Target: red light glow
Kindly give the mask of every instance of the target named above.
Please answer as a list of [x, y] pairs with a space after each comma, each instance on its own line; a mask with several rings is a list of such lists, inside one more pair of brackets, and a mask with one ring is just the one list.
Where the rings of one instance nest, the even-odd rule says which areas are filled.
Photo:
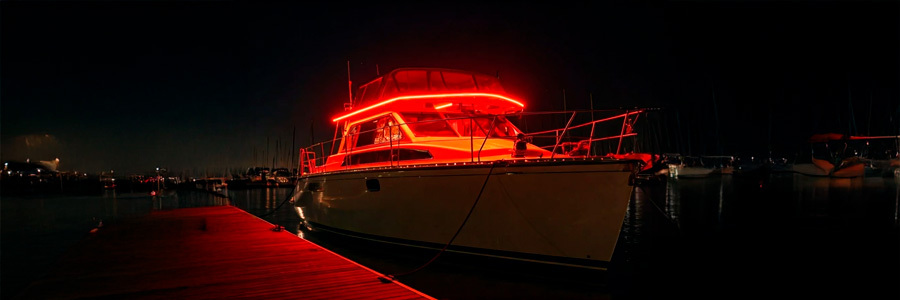
[[445, 103], [447, 104], [438, 105], [440, 106], [435, 106], [436, 111], [437, 110], [449, 107], [453, 105], [453, 103]]
[[438, 94], [426, 95], [404, 96], [397, 97], [383, 101], [367, 107], [333, 119], [334, 123], [351, 116], [394, 102], [404, 100], [422, 99], [429, 98], [461, 97], [490, 97], [505, 100], [524, 108], [524, 104], [515, 100], [501, 95], [486, 93], [458, 93], [454, 94]]

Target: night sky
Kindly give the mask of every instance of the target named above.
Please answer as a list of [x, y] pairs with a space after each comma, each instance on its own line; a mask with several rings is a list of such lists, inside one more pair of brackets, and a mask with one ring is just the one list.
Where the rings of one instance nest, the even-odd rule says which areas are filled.
[[140, 173], [163, 167], [171, 171], [210, 172], [272, 164], [272, 156], [333, 137], [332, 116], [340, 113], [347, 98], [348, 60], [352, 82], [359, 84], [396, 67], [445, 67], [499, 74], [508, 92], [526, 102], [526, 111], [555, 110], [569, 109], [589, 109], [591, 97], [595, 108], [658, 107], [672, 126], [664, 151], [700, 155], [776, 152], [790, 154], [813, 133], [833, 132], [867, 135], [900, 135], [900, 46], [900, 6], [897, 1], [677, 1], [648, 5], [546, 2], [540, 4], [460, 2], [337, 4], [312, 3], [156, 2], [134, 1], [98, 2], [5, 2], [0, 3], [0, 130], [3, 161], [48, 160], [59, 157], [61, 171]]

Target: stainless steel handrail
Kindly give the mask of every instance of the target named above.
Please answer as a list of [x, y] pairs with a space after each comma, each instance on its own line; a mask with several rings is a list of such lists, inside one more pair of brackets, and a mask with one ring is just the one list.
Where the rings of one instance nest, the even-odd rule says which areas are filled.
[[[499, 138], [493, 135], [500, 116], [518, 116], [551, 115], [565, 113], [571, 115], [565, 127], [556, 129], [525, 133], [524, 134], [531, 137], [538, 137], [542, 134], [554, 133], [555, 140], [550, 158], [553, 158], [566, 133], [575, 129], [591, 125], [590, 136], [582, 140], [590, 143], [604, 140], [619, 139], [615, 154], [620, 154], [624, 137], [637, 136], [635, 132], [625, 133], [626, 126], [633, 124], [634, 120], [629, 122], [629, 116], [644, 113], [647, 109], [630, 109], [620, 114], [575, 125], [571, 125], [579, 112], [615, 112], [624, 110], [575, 110], [552, 112], [520, 112], [504, 114], [468, 116], [400, 123], [392, 126], [411, 125], [421, 123], [437, 122], [453, 120], [461, 120], [468, 119], [470, 123], [468, 135], [453, 129], [457, 135], [456, 139], [467, 136], [470, 138], [470, 151], [472, 158], [472, 162], [481, 161], [481, 154], [489, 138]], [[301, 149], [314, 154], [314, 166], [310, 168], [310, 173], [328, 171], [326, 165], [328, 157], [342, 151], [346, 152], [349, 157], [357, 147], [350, 147], [350, 149], [334, 149], [346, 138], [342, 136], [328, 141], [319, 142]], [[594, 138], [594, 128], [596, 124], [612, 120], [623, 118], [622, 126], [618, 135]], [[491, 126], [482, 139], [482, 144], [476, 152], [474, 148], [474, 139], [476, 130], [485, 130], [475, 119], [492, 117]], [[394, 157], [393, 149], [400, 148], [400, 140], [395, 140], [392, 135], [387, 146], [391, 149], [390, 166], [400, 166], [400, 157]], [[385, 128], [375, 129], [356, 133], [356, 135], [378, 131]], [[324, 153], [326, 146], [329, 142], [333, 153]], [[550, 148], [548, 144], [539, 148]], [[392, 133], [394, 129], [388, 129]]]

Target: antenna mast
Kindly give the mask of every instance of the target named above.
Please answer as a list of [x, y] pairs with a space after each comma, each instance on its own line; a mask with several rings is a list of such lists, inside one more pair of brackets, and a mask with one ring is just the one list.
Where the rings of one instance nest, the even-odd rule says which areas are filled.
[[352, 81], [350, 75], [350, 62], [348, 59], [347, 64], [348, 84], [348, 102], [344, 104], [344, 111], [348, 111], [352, 109]]

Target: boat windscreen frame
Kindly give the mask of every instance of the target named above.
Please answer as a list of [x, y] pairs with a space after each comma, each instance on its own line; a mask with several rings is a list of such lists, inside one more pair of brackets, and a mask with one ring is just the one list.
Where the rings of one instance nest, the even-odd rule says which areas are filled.
[[[387, 112], [347, 124], [344, 127], [341, 143], [337, 153], [351, 153], [360, 148], [364, 149], [373, 145], [379, 145], [387, 143], [396, 144], [403, 142], [409, 142], [412, 135], [410, 130], [404, 125], [395, 112]], [[371, 138], [373, 142], [359, 145], [360, 138], [367, 140]], [[374, 122], [374, 128], [367, 128], [363, 131], [363, 124], [367, 125], [371, 122]], [[389, 131], [385, 131], [385, 127], [389, 127]], [[391, 120], [384, 120], [389, 118]]]
[[[444, 137], [467, 138], [471, 137], [484, 138], [514, 138], [520, 133], [525, 133], [509, 120], [509, 119], [502, 115], [486, 114], [481, 115], [460, 113], [426, 112], [397, 112], [401, 124], [405, 125], [414, 138], [429, 137]], [[424, 122], [440, 122], [447, 126], [447, 130], [452, 131], [455, 135], [451, 136], [447, 135], [422, 135], [420, 129], [421, 127], [416, 125]], [[411, 121], [410, 114], [429, 115], [436, 115], [440, 118], [429, 119], [424, 121]], [[478, 130], [472, 130], [467, 128], [478, 128]], [[495, 128], [490, 133], [490, 128]]]

